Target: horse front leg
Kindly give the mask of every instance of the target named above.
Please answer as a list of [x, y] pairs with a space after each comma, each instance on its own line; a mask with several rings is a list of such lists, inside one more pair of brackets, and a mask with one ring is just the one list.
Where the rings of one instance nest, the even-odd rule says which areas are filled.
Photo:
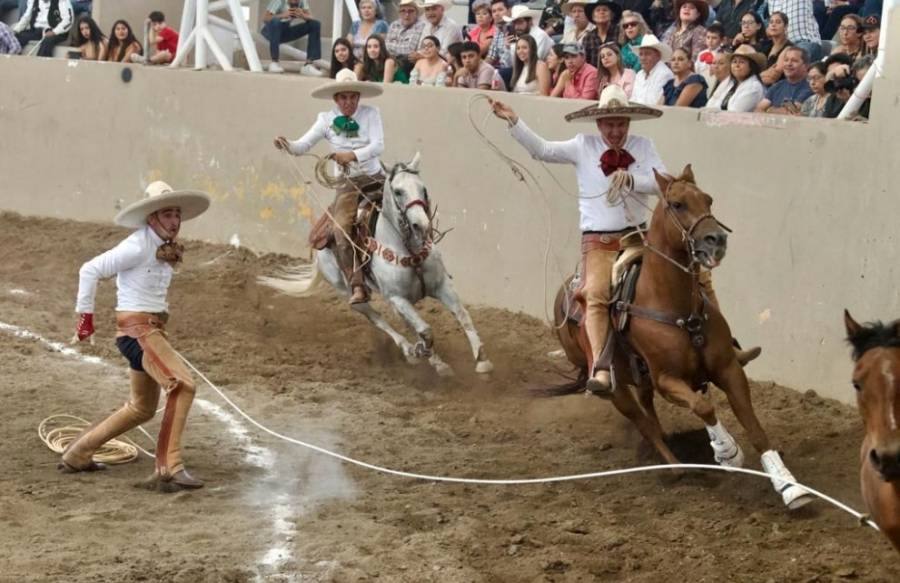
[[441, 359], [433, 349], [434, 340], [431, 327], [418, 313], [410, 301], [400, 295], [392, 295], [387, 298], [399, 316], [415, 331], [419, 338], [414, 347], [414, 352], [417, 357], [427, 357], [431, 365], [440, 376], [447, 377], [455, 375], [452, 368]]
[[413, 346], [409, 343], [405, 337], [394, 329], [383, 317], [383, 316], [368, 303], [352, 304], [352, 309], [364, 315], [374, 326], [388, 335], [402, 352], [405, 358], [409, 364], [414, 364], [417, 360]]
[[445, 305], [454, 315], [467, 337], [476, 363], [476, 372], [483, 374], [493, 372], [494, 366], [487, 357], [485, 349], [469, 313], [460, 300], [458, 295], [453, 288], [449, 278], [444, 278], [440, 285], [435, 291], [435, 297]]

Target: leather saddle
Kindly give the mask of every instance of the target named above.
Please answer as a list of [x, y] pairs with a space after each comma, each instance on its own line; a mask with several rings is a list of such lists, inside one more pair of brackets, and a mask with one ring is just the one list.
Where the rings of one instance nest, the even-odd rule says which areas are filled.
[[[609, 305], [612, 310], [618, 301], [623, 300], [630, 303], [633, 299], [637, 281], [640, 271], [643, 247], [626, 247], [619, 255], [613, 267], [611, 282], [612, 291]], [[581, 285], [581, 265], [578, 269], [566, 288], [563, 303], [563, 309], [568, 321], [577, 326], [582, 326], [584, 315], [580, 304], [575, 297]], [[624, 330], [627, 325], [627, 313], [623, 317], [625, 321], [619, 331]]]
[[[374, 235], [377, 222], [381, 209], [379, 204], [364, 199], [358, 209], [352, 235], [356, 244], [364, 249], [367, 238]], [[329, 215], [335, 210], [333, 204], [328, 207], [328, 213], [322, 215], [315, 223], [308, 236], [308, 243], [314, 250], [322, 250], [334, 244], [336, 228]]]

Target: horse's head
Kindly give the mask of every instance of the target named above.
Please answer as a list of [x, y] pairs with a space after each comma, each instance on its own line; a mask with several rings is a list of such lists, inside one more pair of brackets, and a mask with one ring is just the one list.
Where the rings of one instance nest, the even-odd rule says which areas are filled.
[[653, 170], [662, 195], [662, 201], [654, 213], [653, 224], [663, 224], [665, 239], [671, 248], [684, 250], [688, 255], [690, 262], [695, 261], [710, 269], [717, 266], [725, 256], [727, 248], [727, 229], [711, 214], [712, 197], [701, 190], [696, 184], [690, 165], [686, 165], [680, 176], [675, 177]]
[[431, 210], [427, 190], [419, 174], [420, 155], [418, 151], [409, 164], [399, 163], [393, 166], [386, 181], [383, 206], [385, 214], [391, 219], [403, 238], [408, 250], [412, 252], [417, 252], [424, 248], [431, 236]]
[[853, 374], [852, 382], [857, 394], [858, 407], [866, 430], [866, 444], [868, 451], [862, 452], [885, 481], [900, 482], [900, 433], [897, 422], [900, 417], [900, 400], [896, 397], [900, 386], [900, 319], [888, 325], [878, 322], [864, 325], [858, 324], [845, 309], [844, 319], [849, 341], [853, 348], [853, 357], [856, 363]]

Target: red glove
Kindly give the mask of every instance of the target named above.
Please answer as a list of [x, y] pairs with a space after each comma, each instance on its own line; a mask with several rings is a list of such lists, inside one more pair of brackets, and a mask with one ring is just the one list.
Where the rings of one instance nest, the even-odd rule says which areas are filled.
[[84, 341], [96, 332], [93, 325], [93, 313], [82, 313], [79, 317], [76, 330], [76, 336], [79, 341]]

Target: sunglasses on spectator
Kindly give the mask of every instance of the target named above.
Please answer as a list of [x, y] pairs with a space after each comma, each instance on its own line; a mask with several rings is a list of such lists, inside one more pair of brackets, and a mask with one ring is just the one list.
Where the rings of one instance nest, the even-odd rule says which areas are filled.
[[636, 27], [640, 24], [637, 22], [631, 21], [633, 22], [623, 22], [622, 25], [623, 28], [629, 28]]

